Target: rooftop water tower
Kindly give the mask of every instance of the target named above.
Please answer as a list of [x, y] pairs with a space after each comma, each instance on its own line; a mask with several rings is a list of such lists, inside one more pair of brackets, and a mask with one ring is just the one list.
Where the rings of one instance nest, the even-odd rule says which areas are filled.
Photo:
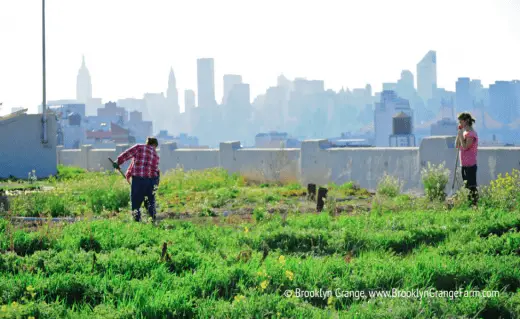
[[389, 138], [389, 145], [392, 147], [406, 147], [415, 146], [415, 137], [412, 132], [413, 132], [413, 125], [411, 116], [403, 112], [401, 112], [393, 116], [392, 121], [393, 121], [392, 134]]

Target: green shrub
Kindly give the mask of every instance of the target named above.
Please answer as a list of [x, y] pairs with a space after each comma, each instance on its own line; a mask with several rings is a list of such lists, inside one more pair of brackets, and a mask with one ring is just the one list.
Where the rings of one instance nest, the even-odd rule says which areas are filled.
[[421, 169], [421, 177], [424, 187], [426, 196], [432, 201], [435, 200], [439, 200], [443, 201], [446, 196], [445, 189], [447, 184], [449, 180], [450, 172], [447, 168], [444, 167], [445, 163], [444, 162], [438, 165], [432, 164], [429, 161], [426, 168]]
[[265, 208], [261, 207], [256, 207], [253, 211], [253, 216], [255, 220], [255, 221], [259, 222], [265, 219], [266, 212]]
[[65, 166], [61, 164], [59, 164], [57, 168], [58, 170], [57, 179], [62, 180], [66, 180], [83, 178], [87, 175], [87, 171], [85, 169], [78, 167], [69, 166]]
[[453, 198], [453, 203], [455, 207], [464, 209], [465, 208], [469, 208], [472, 204], [469, 198], [470, 190], [465, 187], [461, 187], [455, 194]]
[[404, 183], [397, 178], [392, 176], [385, 173], [385, 174], [380, 180], [377, 186], [376, 194], [387, 196], [392, 198], [395, 197], [400, 194]]
[[511, 174], [507, 173], [505, 175], [499, 174], [496, 180], [491, 181], [489, 186], [481, 187], [480, 202], [486, 206], [490, 207], [501, 208], [506, 210], [510, 210], [520, 206], [520, 171], [514, 168]]

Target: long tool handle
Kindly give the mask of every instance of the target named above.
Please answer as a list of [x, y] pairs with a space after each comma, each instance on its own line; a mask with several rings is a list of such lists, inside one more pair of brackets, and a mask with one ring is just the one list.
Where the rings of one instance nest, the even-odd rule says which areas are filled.
[[454, 171], [453, 176], [452, 188], [452, 192], [453, 192], [455, 184], [455, 180], [457, 172], [457, 168], [459, 160], [459, 154], [460, 152], [458, 148], [457, 149], [457, 154], [456, 158]]
[[[122, 169], [118, 169], [118, 170], [128, 183], [131, 184], [130, 181], [127, 180], [125, 175], [124, 174], [121, 170]], [[109, 156], [108, 158], [111, 162], [113, 164], [115, 163]]]

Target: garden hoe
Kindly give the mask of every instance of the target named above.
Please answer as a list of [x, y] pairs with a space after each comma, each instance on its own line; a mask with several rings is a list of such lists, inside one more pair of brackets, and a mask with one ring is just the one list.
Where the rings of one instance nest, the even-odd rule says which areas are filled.
[[[131, 185], [131, 182], [127, 179], [126, 178], [125, 174], [121, 171], [120, 167], [118, 170], [128, 183]], [[145, 198], [144, 204], [147, 209], [148, 206], [148, 198]], [[109, 156], [108, 158], [113, 165], [115, 163]]]
[[[457, 173], [457, 169], [459, 162], [459, 158], [460, 150], [456, 147], [457, 151], [456, 149], [457, 154], [456, 156], [455, 167], [453, 175], [452, 186], [449, 198], [453, 197], [454, 193], [455, 183]], [[458, 129], [460, 130], [462, 127], [459, 125]]]
[[[120, 168], [118, 170], [128, 183], [131, 184], [130, 181], [126, 179], [126, 177], [123, 172], [122, 172]], [[112, 164], [116, 163], [109, 157], [108, 159], [109, 159]]]
[[454, 194], [455, 182], [456, 180], [457, 170], [459, 159], [459, 152], [457, 149], [457, 154], [455, 163], [455, 167], [453, 175], [452, 185], [450, 195], [449, 197], [452, 197]]

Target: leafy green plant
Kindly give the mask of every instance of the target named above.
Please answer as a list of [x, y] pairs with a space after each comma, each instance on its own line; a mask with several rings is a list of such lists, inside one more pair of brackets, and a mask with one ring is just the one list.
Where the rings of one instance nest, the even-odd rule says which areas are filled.
[[74, 179], [76, 180], [81, 179], [87, 176], [87, 170], [84, 169], [79, 167], [69, 166], [65, 166], [61, 164], [59, 164], [57, 168], [58, 172], [57, 176], [55, 177], [59, 180], [69, 180]]
[[266, 211], [264, 207], [256, 207], [253, 212], [253, 216], [255, 220], [255, 221], [260, 222], [265, 219]]
[[511, 174], [507, 173], [503, 175], [499, 174], [496, 180], [491, 181], [489, 186], [481, 187], [480, 193], [480, 201], [484, 206], [500, 208], [510, 210], [520, 206], [520, 171], [514, 168]]
[[469, 208], [472, 204], [469, 198], [470, 192], [466, 187], [461, 187], [455, 194], [453, 197], [453, 203], [455, 207], [465, 209]]
[[432, 164], [429, 161], [426, 168], [421, 169], [421, 178], [425, 191], [426, 196], [431, 200], [438, 200], [443, 201], [446, 196], [445, 190], [449, 179], [450, 173], [448, 169], [444, 167], [445, 163], [444, 162], [438, 165]]
[[404, 183], [397, 178], [392, 176], [385, 173], [385, 174], [380, 180], [378, 183], [376, 193], [380, 195], [382, 195], [393, 198], [400, 194]]

